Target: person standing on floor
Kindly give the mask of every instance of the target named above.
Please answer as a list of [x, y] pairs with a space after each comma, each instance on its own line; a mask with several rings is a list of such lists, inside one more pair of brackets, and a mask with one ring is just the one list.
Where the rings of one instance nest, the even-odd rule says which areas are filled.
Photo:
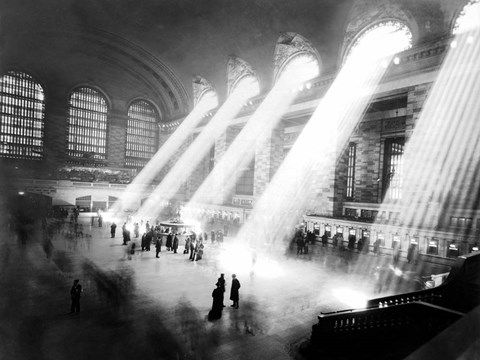
[[173, 238], [171, 231], [167, 236], [166, 243], [167, 252], [168, 251], [170, 251], [172, 246]]
[[179, 241], [177, 236], [176, 233], [173, 239], [172, 248], [172, 249], [174, 253], [177, 253], [178, 245], [179, 245]]
[[237, 279], [235, 274], [232, 274], [232, 282], [231, 287], [230, 300], [234, 301], [232, 302], [234, 303], [230, 306], [236, 309], [240, 308], [239, 307], [239, 289], [241, 285], [240, 284], [239, 280]]
[[222, 306], [225, 307], [224, 302], [223, 304], [224, 298], [224, 296], [226, 283], [223, 272], [219, 278], [218, 278], [217, 282], [217, 286], [219, 286], [221, 288], [222, 292]]
[[117, 226], [114, 221], [111, 226], [111, 238], [114, 238], [115, 237], [116, 229]]
[[77, 278], [74, 282], [72, 287], [70, 291], [71, 299], [71, 309], [70, 313], [80, 313], [80, 299], [82, 290], [82, 286], [79, 284], [79, 280]]
[[208, 320], [210, 321], [218, 319], [220, 319], [222, 315], [223, 307], [223, 293], [219, 283], [217, 283], [215, 288], [212, 293], [213, 302], [212, 304], [212, 308], [208, 315]]

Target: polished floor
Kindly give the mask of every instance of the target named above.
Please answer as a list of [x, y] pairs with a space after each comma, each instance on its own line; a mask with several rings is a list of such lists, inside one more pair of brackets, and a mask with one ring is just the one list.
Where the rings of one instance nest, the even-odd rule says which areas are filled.
[[[202, 261], [192, 262], [182, 253], [183, 245], [177, 254], [163, 250], [157, 260], [153, 245], [150, 252], [137, 251], [129, 260], [118, 231], [116, 238], [111, 238], [108, 225], [91, 227], [86, 221], [83, 232], [91, 235], [68, 240], [61, 232], [54, 234], [50, 245], [39, 231], [33, 231], [26, 244], [19, 244], [14, 235], [6, 238], [0, 250], [1, 277], [0, 282], [0, 359], [72, 360], [81, 359], [290, 359], [298, 357], [295, 347], [310, 336], [311, 328], [320, 312], [350, 308], [352, 300], [373, 296], [376, 283], [375, 269], [390, 263], [390, 258], [356, 254], [347, 259], [338, 250], [312, 245], [308, 254], [296, 254], [296, 250], [280, 244], [270, 245], [260, 244], [255, 268], [238, 245], [232, 245], [232, 239], [225, 238], [224, 244], [207, 244]], [[224, 311], [221, 319], [211, 322], [206, 319], [212, 303], [211, 293], [221, 272], [227, 279]], [[74, 279], [79, 279], [83, 287], [80, 314], [70, 314], [70, 288]], [[229, 295], [232, 271], [236, 273], [241, 284], [239, 309], [231, 309]], [[423, 272], [440, 272], [444, 270], [423, 268]], [[390, 287], [385, 293], [396, 291]]]

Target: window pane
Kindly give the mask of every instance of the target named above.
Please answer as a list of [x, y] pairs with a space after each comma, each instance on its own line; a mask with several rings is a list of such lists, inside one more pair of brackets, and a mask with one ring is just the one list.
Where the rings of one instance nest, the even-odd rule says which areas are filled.
[[126, 149], [125, 166], [136, 168], [145, 166], [147, 162], [151, 159], [158, 149], [158, 125], [159, 117], [155, 107], [151, 104], [143, 100], [135, 101], [129, 108], [126, 139]]
[[105, 98], [95, 90], [88, 88], [79, 88], [72, 93], [70, 97], [68, 123], [68, 139], [67, 152], [70, 157], [83, 158], [106, 159], [106, 154], [107, 113], [108, 111]]
[[0, 79], [0, 156], [3, 157], [39, 160], [43, 158], [43, 148], [44, 126], [45, 111], [44, 94], [42, 87], [37, 83], [33, 79], [30, 75], [17, 72], [9, 72]]
[[350, 144], [348, 152], [347, 176], [347, 194], [346, 194], [348, 199], [353, 199], [354, 195], [354, 189], [355, 173], [356, 151], [356, 144]]

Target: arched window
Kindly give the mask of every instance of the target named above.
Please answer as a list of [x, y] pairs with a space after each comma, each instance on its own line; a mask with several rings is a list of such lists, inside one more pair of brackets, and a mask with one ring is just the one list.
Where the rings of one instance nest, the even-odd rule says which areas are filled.
[[278, 81], [284, 82], [288, 84], [299, 84], [308, 81], [320, 75], [320, 69], [318, 60], [314, 54], [307, 52], [298, 53], [285, 63], [280, 73], [279, 79]]
[[232, 92], [239, 93], [241, 97], [246, 99], [254, 97], [260, 93], [260, 89], [258, 81], [256, 77], [249, 75], [240, 78], [233, 86]]
[[128, 110], [128, 120], [126, 134], [126, 149], [125, 166], [130, 167], [137, 168], [145, 166], [148, 161], [153, 157], [158, 148], [158, 128], [159, 116], [155, 107], [150, 103], [144, 100], [137, 100], [131, 104]]
[[398, 21], [392, 21], [381, 22], [369, 27], [360, 34], [349, 48], [344, 58], [344, 62], [353, 55], [357, 56], [368, 55], [368, 57], [376, 56], [379, 58], [406, 50], [412, 46], [412, 34], [408, 26]]
[[68, 129], [68, 139], [67, 152], [70, 157], [83, 158], [106, 159], [107, 120], [107, 115], [108, 109], [106, 99], [98, 92], [90, 88], [82, 87], [73, 91], [70, 97], [69, 104]]
[[22, 159], [42, 159], [43, 155], [44, 122], [45, 114], [44, 92], [41, 86], [29, 75], [24, 73], [12, 71], [1, 77], [0, 82], [0, 105], [1, 109], [0, 118], [0, 156], [4, 157]]
[[480, 21], [479, 15], [480, 13], [480, 0], [470, 0], [464, 7], [458, 16], [455, 22], [452, 33], [456, 34], [474, 29], [479, 27]]
[[202, 107], [206, 109], [213, 109], [217, 107], [218, 105], [218, 98], [216, 93], [212, 90], [206, 90], [201, 94], [196, 103], [196, 106], [198, 106]]

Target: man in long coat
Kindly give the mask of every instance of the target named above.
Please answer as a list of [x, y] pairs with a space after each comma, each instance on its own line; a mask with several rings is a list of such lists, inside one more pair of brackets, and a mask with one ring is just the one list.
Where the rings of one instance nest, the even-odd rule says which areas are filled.
[[236, 275], [234, 274], [232, 274], [232, 280], [230, 296], [230, 300], [234, 301], [232, 302], [234, 303], [230, 306], [238, 309], [239, 305], [239, 293], [240, 283], [236, 277]]
[[173, 239], [172, 250], [175, 252], [173, 253], [177, 253], [178, 245], [179, 245], [179, 241], [177, 235], [175, 235]]

